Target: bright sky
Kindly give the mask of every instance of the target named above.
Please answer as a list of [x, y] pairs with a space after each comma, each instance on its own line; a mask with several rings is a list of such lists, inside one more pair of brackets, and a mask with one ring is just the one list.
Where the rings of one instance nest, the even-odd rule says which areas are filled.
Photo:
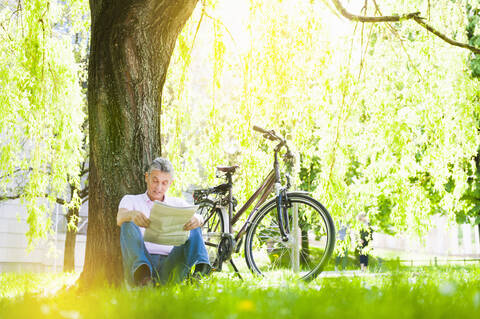
[[[216, 14], [228, 29], [234, 38], [239, 48], [243, 48], [248, 47], [248, 32], [246, 32], [246, 27], [248, 20], [251, 0], [226, 0], [219, 1], [216, 7]], [[321, 1], [315, 1], [313, 4], [314, 11], [318, 11], [320, 17], [326, 21], [326, 25], [330, 26], [330, 31], [333, 37], [340, 37], [352, 34], [353, 30], [354, 24], [345, 18], [335, 14]], [[278, 5], [284, 6], [287, 12], [292, 12], [292, 17], [300, 19], [302, 18], [301, 14], [297, 13], [298, 9], [298, 1], [306, 2], [310, 0], [285, 0]], [[363, 2], [357, 1], [347, 7], [353, 13], [359, 13]], [[331, 8], [334, 8], [332, 4]]]

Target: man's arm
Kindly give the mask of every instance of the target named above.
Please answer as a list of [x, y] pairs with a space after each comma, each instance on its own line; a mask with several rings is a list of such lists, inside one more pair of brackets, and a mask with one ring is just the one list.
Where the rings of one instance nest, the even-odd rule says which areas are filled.
[[125, 208], [119, 208], [117, 215], [117, 225], [120, 226], [125, 222], [130, 222], [130, 221], [134, 222], [137, 226], [146, 228], [150, 225], [150, 221], [142, 212], [134, 210], [129, 210]]

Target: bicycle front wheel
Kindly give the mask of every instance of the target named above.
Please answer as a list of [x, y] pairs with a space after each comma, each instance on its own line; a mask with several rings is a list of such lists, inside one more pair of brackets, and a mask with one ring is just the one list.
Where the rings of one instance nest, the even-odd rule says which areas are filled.
[[333, 221], [330, 215], [323, 205], [304, 193], [287, 193], [287, 212], [288, 220], [287, 239], [282, 239], [278, 223], [276, 200], [275, 198], [264, 205], [257, 214], [247, 232], [245, 244], [246, 263], [254, 274], [266, 276], [273, 276], [277, 273], [282, 273], [286, 272], [295, 274], [306, 280], [314, 279], [323, 269], [333, 251], [335, 240], [335, 234]]

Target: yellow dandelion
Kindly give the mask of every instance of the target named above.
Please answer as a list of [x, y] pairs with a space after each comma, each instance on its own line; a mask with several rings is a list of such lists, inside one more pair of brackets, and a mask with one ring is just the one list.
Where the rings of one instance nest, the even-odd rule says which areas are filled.
[[254, 311], [255, 309], [255, 304], [250, 300], [241, 300], [238, 304], [238, 310], [247, 312]]

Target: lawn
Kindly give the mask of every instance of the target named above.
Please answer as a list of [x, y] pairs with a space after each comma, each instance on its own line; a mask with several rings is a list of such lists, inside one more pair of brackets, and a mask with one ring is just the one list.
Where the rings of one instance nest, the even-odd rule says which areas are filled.
[[364, 275], [325, 276], [308, 283], [285, 277], [274, 280], [261, 280], [257, 278], [247, 278], [241, 281], [226, 274], [216, 274], [202, 282], [165, 287], [140, 289], [114, 288], [97, 289], [82, 293], [64, 292], [57, 290], [64, 285], [73, 283], [79, 274], [20, 274], [6, 273], [0, 274], [0, 318], [190, 318], [388, 318], [477, 318], [480, 307], [480, 267], [476, 265], [465, 267], [432, 267], [403, 269], [391, 272], [368, 273]]

